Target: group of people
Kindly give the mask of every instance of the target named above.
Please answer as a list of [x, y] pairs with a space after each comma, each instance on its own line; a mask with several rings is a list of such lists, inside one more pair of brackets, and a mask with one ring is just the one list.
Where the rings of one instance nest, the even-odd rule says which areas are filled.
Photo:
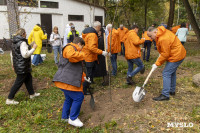
[[[186, 51], [180, 40], [174, 33], [162, 26], [157, 27], [153, 26], [149, 27], [147, 31], [145, 31], [141, 39], [138, 35], [139, 28], [137, 25], [133, 25], [130, 30], [129, 30], [122, 25], [117, 29], [113, 28], [112, 24], [106, 25], [105, 36], [106, 40], [104, 40], [104, 31], [101, 26], [101, 22], [95, 21], [91, 27], [86, 27], [82, 33], [82, 37], [80, 37], [79, 32], [75, 30], [74, 24], [67, 25], [66, 32], [69, 34], [65, 34], [63, 44], [62, 43], [61, 38], [58, 31], [58, 27], [54, 27], [50, 37], [50, 41], [53, 47], [55, 57], [55, 62], [58, 66], [58, 69], [53, 79], [54, 84], [64, 93], [65, 99], [62, 112], [62, 120], [67, 122], [72, 125], [78, 127], [82, 127], [83, 124], [78, 117], [80, 112], [81, 106], [84, 98], [84, 94], [88, 94], [87, 87], [94, 82], [95, 73], [96, 75], [99, 70], [101, 76], [105, 76], [107, 73], [106, 68], [105, 57], [110, 57], [113, 70], [112, 71], [113, 76], [117, 76], [117, 56], [119, 52], [126, 57], [128, 65], [127, 78], [126, 76], [127, 84], [131, 85], [135, 84], [132, 78], [139, 72], [143, 73], [144, 65], [141, 59], [141, 45], [144, 44], [144, 48], [147, 49], [147, 54], [146, 61], [149, 61], [151, 43], [155, 41], [157, 49], [160, 54], [156, 62], [152, 66], [153, 70], [160, 66], [165, 62], [167, 62], [163, 71], [163, 90], [160, 96], [153, 98], [153, 100], [158, 101], [169, 100], [170, 95], [175, 95], [176, 81], [176, 71], [178, 67], [183, 61], [186, 55]], [[41, 40], [47, 37], [42, 31], [40, 25], [36, 25], [30, 35], [27, 43], [26, 37], [26, 33], [24, 29], [19, 29], [13, 39], [12, 50], [13, 67], [17, 75], [16, 81], [15, 82], [6, 101], [6, 104], [16, 104], [20, 103], [14, 100], [14, 96], [24, 82], [31, 98], [33, 98], [40, 95], [40, 93], [35, 93], [32, 86], [31, 65], [30, 55], [34, 53], [34, 58], [32, 63], [36, 63], [34, 65], [41, 63], [38, 54], [42, 51], [39, 50], [41, 42], [36, 39], [38, 38]], [[176, 32], [178, 36], [183, 33], [181, 29]], [[59, 62], [57, 59], [57, 53], [60, 53], [60, 57]], [[133, 71], [134, 64], [137, 66]], [[85, 66], [85, 73], [83, 69]]]

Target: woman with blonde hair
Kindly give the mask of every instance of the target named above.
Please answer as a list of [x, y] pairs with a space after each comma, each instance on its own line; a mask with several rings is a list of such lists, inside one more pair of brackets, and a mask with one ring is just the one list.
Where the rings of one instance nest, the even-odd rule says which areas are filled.
[[12, 87], [8, 96], [8, 99], [6, 100], [6, 104], [18, 104], [19, 102], [14, 100], [14, 97], [15, 95], [22, 85], [24, 82], [27, 89], [31, 99], [35, 97], [40, 95], [40, 93], [35, 93], [33, 89], [32, 79], [31, 70], [32, 72], [31, 65], [31, 56], [37, 47], [38, 46], [34, 43], [32, 47], [32, 50], [30, 45], [28, 45], [26, 37], [26, 31], [22, 28], [20, 28], [16, 33], [14, 37], [13, 36], [12, 51], [11, 55], [12, 65], [13, 67], [15, 72], [17, 75], [14, 85]]
[[56, 25], [53, 29], [53, 31], [50, 37], [50, 41], [54, 51], [54, 58], [55, 64], [59, 65], [58, 64], [58, 59], [57, 61], [58, 54], [58, 52], [60, 56], [61, 54], [61, 47], [62, 43], [60, 35], [58, 31], [58, 27]]

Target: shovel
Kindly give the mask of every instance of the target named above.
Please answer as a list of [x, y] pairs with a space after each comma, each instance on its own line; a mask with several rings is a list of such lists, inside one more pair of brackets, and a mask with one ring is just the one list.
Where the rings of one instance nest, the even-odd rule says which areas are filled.
[[147, 83], [151, 75], [155, 69], [153, 68], [152, 68], [145, 81], [142, 87], [136, 86], [136, 87], [132, 95], [134, 101], [136, 102], [140, 102], [144, 97], [146, 93], [146, 92], [144, 88], [144, 87]]

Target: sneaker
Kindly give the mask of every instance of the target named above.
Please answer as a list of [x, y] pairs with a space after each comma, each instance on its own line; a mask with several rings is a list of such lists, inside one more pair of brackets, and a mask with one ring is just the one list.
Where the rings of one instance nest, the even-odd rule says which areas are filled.
[[71, 120], [70, 117], [68, 122], [71, 126], [72, 125], [76, 127], [82, 127], [83, 125], [83, 124], [78, 118], [74, 120]]
[[127, 79], [127, 84], [130, 85], [134, 85], [135, 84], [133, 80], [131, 79], [133, 78], [128, 76]]
[[69, 119], [61, 119], [61, 121], [66, 122], [68, 122]]
[[6, 102], [7, 105], [14, 104], [14, 105], [19, 104], [19, 102], [14, 100], [7, 99]]
[[36, 65], [32, 63], [31, 62], [32, 66], [36, 66]]
[[40, 96], [40, 93], [35, 93], [32, 95], [30, 95], [30, 99], [33, 99], [35, 97]]

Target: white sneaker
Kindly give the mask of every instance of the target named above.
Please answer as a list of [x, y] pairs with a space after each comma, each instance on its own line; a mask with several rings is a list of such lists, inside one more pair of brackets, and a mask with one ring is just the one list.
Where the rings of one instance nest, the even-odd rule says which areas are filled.
[[14, 105], [19, 104], [19, 102], [14, 100], [7, 99], [6, 102], [7, 105], [14, 104]]
[[35, 97], [40, 96], [40, 93], [35, 93], [32, 95], [30, 95], [30, 99], [33, 99]]
[[68, 122], [71, 126], [72, 125], [76, 127], [82, 127], [83, 125], [83, 124], [78, 118], [74, 120], [71, 120], [70, 117]]

